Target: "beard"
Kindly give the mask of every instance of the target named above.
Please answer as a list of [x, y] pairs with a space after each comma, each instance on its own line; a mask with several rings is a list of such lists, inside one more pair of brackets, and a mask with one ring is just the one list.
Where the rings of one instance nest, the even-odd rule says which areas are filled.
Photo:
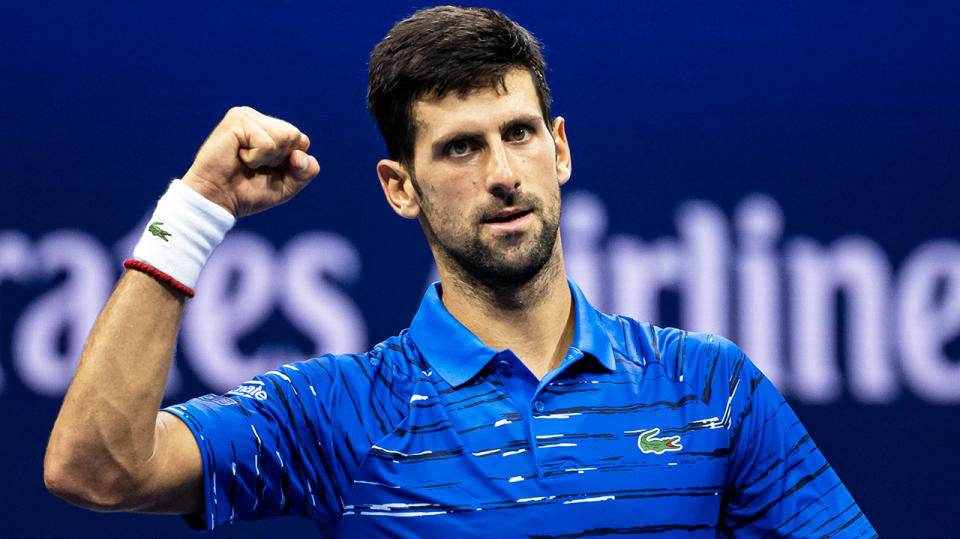
[[[420, 220], [428, 240], [437, 257], [445, 262], [452, 262], [449, 267], [471, 281], [492, 289], [513, 289], [532, 281], [549, 262], [554, 252], [558, 237], [560, 209], [560, 195], [558, 190], [546, 201], [525, 192], [514, 192], [502, 198], [498, 198], [467, 216], [460, 214], [445, 214], [422, 195]], [[529, 230], [484, 237], [484, 220], [511, 206], [529, 209], [533, 219]]]

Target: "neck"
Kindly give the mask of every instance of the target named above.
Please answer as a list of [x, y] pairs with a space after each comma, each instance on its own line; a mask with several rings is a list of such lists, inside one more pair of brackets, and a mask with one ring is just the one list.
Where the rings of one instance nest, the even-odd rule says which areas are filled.
[[558, 238], [549, 261], [535, 276], [526, 282], [506, 285], [483, 283], [445, 264], [438, 264], [443, 290], [442, 301], [448, 312], [492, 349], [511, 349], [538, 379], [559, 365], [573, 340], [575, 318], [572, 297], [566, 279], [560, 239]]

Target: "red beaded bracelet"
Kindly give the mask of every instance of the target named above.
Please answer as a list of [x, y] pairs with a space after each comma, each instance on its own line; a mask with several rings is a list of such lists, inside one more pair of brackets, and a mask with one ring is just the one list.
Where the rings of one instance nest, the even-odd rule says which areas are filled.
[[195, 294], [194, 290], [178, 281], [169, 275], [146, 263], [138, 260], [128, 259], [123, 262], [124, 268], [137, 270], [146, 274], [152, 277], [156, 280], [182, 293], [189, 298], [193, 298]]

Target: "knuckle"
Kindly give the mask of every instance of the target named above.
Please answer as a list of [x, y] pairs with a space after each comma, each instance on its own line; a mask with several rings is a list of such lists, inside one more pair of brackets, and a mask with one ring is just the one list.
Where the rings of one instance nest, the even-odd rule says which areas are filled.
[[255, 110], [248, 106], [233, 106], [226, 112], [226, 117], [235, 118], [248, 115]]
[[264, 143], [259, 149], [265, 153], [269, 154], [278, 151], [279, 147], [278, 143], [274, 140], [269, 141]]

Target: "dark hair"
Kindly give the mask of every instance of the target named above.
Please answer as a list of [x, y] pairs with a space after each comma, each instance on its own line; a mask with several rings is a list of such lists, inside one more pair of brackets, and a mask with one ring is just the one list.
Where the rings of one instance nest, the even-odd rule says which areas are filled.
[[385, 141], [390, 158], [412, 168], [413, 152], [416, 130], [412, 115], [414, 102], [426, 96], [441, 98], [453, 91], [462, 97], [473, 90], [498, 86], [505, 89], [504, 77], [511, 69], [522, 68], [529, 72], [534, 83], [544, 121], [550, 122], [550, 92], [544, 77], [545, 64], [539, 43], [529, 32], [500, 12], [491, 9], [447, 6], [416, 11], [411, 17], [397, 23], [371, 53], [369, 69], [368, 105]]

